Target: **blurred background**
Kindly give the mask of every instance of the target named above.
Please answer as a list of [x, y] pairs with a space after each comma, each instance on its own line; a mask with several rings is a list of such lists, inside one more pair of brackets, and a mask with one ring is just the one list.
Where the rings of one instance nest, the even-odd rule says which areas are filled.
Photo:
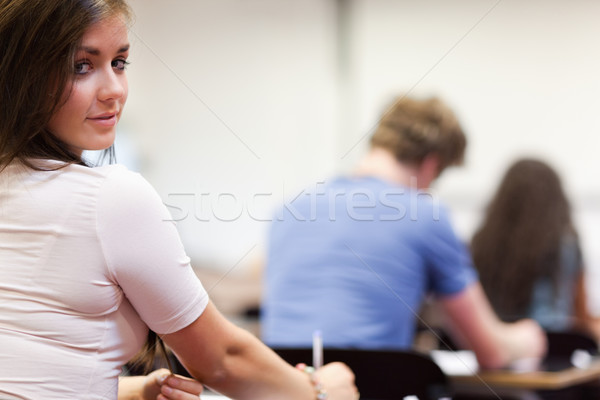
[[[367, 148], [369, 137], [380, 116], [396, 95], [405, 93], [419, 97], [438, 95], [457, 112], [469, 139], [465, 166], [445, 172], [434, 189], [450, 208], [459, 234], [468, 241], [505, 168], [518, 156], [542, 157], [559, 171], [571, 199], [593, 287], [600, 287], [600, 158], [597, 154], [600, 147], [600, 2], [593, 0], [450, 0], [400, 1], [396, 0], [130, 0], [136, 16], [130, 35], [132, 46], [129, 69], [130, 95], [117, 140], [118, 160], [143, 174], [155, 187], [175, 219], [186, 248], [196, 269], [216, 272], [208, 291], [228, 276], [252, 274], [262, 263], [266, 229], [276, 206], [297, 195], [307, 185], [350, 170]], [[600, 314], [600, 290], [590, 290], [593, 309]]]

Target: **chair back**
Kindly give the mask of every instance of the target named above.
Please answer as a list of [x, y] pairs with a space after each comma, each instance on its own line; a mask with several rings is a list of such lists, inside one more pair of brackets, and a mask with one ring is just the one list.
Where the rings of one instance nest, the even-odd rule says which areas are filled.
[[[324, 363], [339, 361], [348, 365], [355, 374], [357, 387], [361, 394], [361, 399], [370, 400], [401, 400], [407, 396], [417, 396], [419, 400], [435, 400], [451, 397], [450, 385], [447, 377], [435, 362], [429, 357], [423, 354], [411, 351], [391, 351], [325, 348], [324, 353]], [[290, 364], [305, 363], [309, 366], [312, 362], [312, 348], [274, 348], [273, 350]]]
[[543, 363], [546, 370], [559, 370], [573, 365], [572, 359], [573, 355], [576, 350], [582, 350], [586, 352], [591, 356], [598, 356], [598, 345], [594, 339], [585, 333], [575, 331], [557, 332], [551, 331], [546, 332], [548, 344], [548, 349]]
[[598, 345], [592, 337], [584, 333], [576, 331], [558, 332], [550, 331], [546, 332], [548, 341], [548, 354], [557, 355], [565, 355], [570, 356], [574, 350], [584, 350], [588, 351], [593, 355], [598, 353]]

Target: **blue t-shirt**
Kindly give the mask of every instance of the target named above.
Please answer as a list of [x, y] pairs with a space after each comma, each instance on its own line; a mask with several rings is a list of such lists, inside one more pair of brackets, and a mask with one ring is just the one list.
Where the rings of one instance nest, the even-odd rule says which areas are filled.
[[398, 349], [409, 348], [412, 344], [418, 312], [425, 295], [430, 292], [443, 296], [459, 292], [478, 279], [465, 246], [456, 236], [450, 224], [446, 210], [433, 195], [405, 187], [392, 185], [376, 178], [339, 178], [327, 184], [318, 184], [286, 203], [271, 225], [261, 326], [264, 342], [272, 346], [310, 346], [314, 330], [322, 331], [324, 345], [328, 347]]

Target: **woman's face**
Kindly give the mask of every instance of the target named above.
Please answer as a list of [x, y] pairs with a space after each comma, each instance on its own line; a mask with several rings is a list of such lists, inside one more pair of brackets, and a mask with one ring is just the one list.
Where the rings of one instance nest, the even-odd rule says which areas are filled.
[[70, 96], [53, 116], [48, 125], [49, 131], [69, 146], [70, 150], [79, 155], [85, 150], [101, 150], [110, 147], [114, 142], [116, 127], [127, 98], [128, 88], [125, 70], [129, 49], [129, 44], [126, 24], [118, 14], [95, 23], [83, 35], [82, 42], [75, 55], [75, 75], [72, 82], [72, 86], [67, 88], [63, 96]]

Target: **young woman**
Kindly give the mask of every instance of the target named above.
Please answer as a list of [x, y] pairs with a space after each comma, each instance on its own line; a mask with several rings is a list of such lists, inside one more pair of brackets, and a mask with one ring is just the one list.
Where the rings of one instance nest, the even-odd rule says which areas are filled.
[[489, 205], [483, 222], [473, 238], [471, 248], [474, 262], [479, 272], [481, 281], [493, 307], [503, 320], [510, 321], [526, 317], [535, 319], [548, 331], [583, 329], [600, 339], [597, 319], [590, 317], [586, 305], [583, 262], [576, 230], [572, 222], [569, 202], [556, 172], [544, 161], [533, 159], [520, 159], [510, 166]]
[[[357, 395], [352, 373], [342, 364], [328, 364], [312, 376], [285, 363], [252, 335], [232, 325], [216, 310], [191, 268], [176, 231], [158, 195], [142, 177], [118, 165], [90, 168], [81, 159], [82, 150], [110, 149], [128, 94], [126, 70], [129, 47], [127, 28], [130, 12], [124, 0], [0, 0], [0, 227], [0, 397], [25, 399], [56, 398], [116, 399], [120, 368], [142, 347], [150, 329], [159, 334], [197, 380], [235, 399], [325, 399], [355, 399]], [[148, 386], [133, 383], [132, 387], [141, 389]]]

